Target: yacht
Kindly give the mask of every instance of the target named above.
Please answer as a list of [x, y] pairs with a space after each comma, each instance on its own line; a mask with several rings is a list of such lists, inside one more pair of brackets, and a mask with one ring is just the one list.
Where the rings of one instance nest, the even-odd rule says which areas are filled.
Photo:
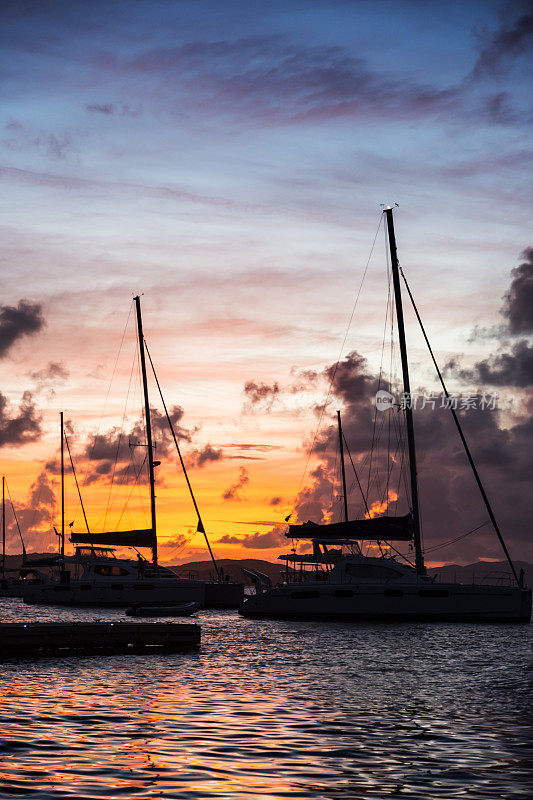
[[[61, 511], [60, 550], [52, 576], [39, 582], [24, 583], [22, 594], [25, 603], [38, 604], [100, 606], [172, 605], [193, 602], [209, 608], [238, 607], [244, 596], [244, 584], [224, 579], [214, 557], [187, 473], [174, 429], [144, 337], [139, 296], [134, 298], [136, 312], [137, 332], [144, 404], [151, 526], [147, 529], [111, 532], [94, 532], [90, 530], [63, 423], [63, 412], [60, 413], [61, 445]], [[147, 378], [146, 353], [149, 359], [184, 475], [198, 519], [197, 530], [203, 534], [213, 564], [215, 580], [205, 581], [179, 577], [171, 570], [159, 564], [156, 516], [155, 469], [161, 462], [155, 461]], [[66, 443], [86, 528], [85, 532], [70, 532], [70, 542], [76, 547], [73, 557], [65, 554], [65, 535], [64, 448]], [[133, 548], [136, 555], [133, 559], [117, 558], [115, 548]], [[141, 555], [140, 549], [151, 549], [151, 561]]]
[[[529, 622], [531, 615], [531, 591], [509, 580], [508, 585], [467, 584], [440, 582], [429, 576], [417, 573], [416, 569], [392, 556], [372, 557], [364, 556], [357, 550], [360, 540], [342, 540], [346, 552], [330, 547], [330, 540], [325, 541], [319, 536], [312, 538], [315, 553], [299, 555], [292, 553], [279, 557], [286, 560], [287, 568], [279, 585], [275, 586], [266, 576], [256, 584], [256, 594], [250, 595], [239, 609], [242, 616], [251, 617], [295, 618], [306, 619], [336, 619], [401, 621], [406, 620], [464, 622]], [[286, 535], [292, 538], [297, 534], [291, 532]]]
[[[279, 558], [286, 563], [283, 577], [276, 587], [267, 576], [255, 573], [256, 592], [245, 600], [239, 610], [245, 617], [275, 617], [396, 621], [407, 620], [466, 622], [527, 622], [531, 619], [532, 592], [525, 587], [523, 571], [518, 575], [496, 520], [452, 402], [449, 408], [490, 520], [509, 564], [509, 575], [505, 584], [463, 584], [455, 582], [440, 582], [427, 574], [422, 543], [412, 404], [407, 403], [404, 408], [392, 409], [388, 412], [404, 416], [408, 453], [410, 504], [409, 513], [402, 516], [386, 515], [378, 516], [368, 507], [367, 498], [356, 475], [366, 509], [363, 519], [349, 519], [348, 511], [341, 417], [338, 411], [339, 446], [344, 502], [344, 521], [320, 525], [312, 521], [288, 526], [287, 539], [304, 541], [313, 548], [311, 553], [297, 554], [295, 549]], [[386, 218], [402, 370], [404, 396], [410, 397], [410, 382], [404, 326], [400, 274], [403, 279], [446, 398], [450, 398], [405, 278], [398, 261], [392, 208], [388, 207], [383, 211]], [[414, 563], [396, 548], [403, 542], [414, 548]], [[375, 549], [373, 555], [362, 554], [366, 543]]]
[[114, 548], [91, 545], [76, 547], [74, 556], [66, 556], [62, 561], [58, 579], [26, 584], [23, 591], [24, 602], [31, 604], [128, 607], [143, 604], [164, 605], [193, 602], [204, 606], [206, 597], [205, 582], [181, 579], [170, 569], [143, 559], [132, 560], [116, 557]]

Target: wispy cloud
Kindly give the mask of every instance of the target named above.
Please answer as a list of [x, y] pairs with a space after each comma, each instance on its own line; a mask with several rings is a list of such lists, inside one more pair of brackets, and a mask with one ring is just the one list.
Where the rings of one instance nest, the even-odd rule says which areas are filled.
[[235, 501], [239, 502], [243, 500], [242, 490], [248, 485], [250, 480], [248, 470], [244, 467], [240, 467], [238, 479], [225, 490], [222, 494], [222, 499], [225, 501]]

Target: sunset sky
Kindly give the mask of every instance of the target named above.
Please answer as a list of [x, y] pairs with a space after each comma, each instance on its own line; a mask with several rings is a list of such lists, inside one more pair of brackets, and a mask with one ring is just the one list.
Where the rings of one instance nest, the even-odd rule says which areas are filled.
[[[464, 425], [513, 556], [533, 560], [530, 535], [533, 437], [533, 255], [531, 231], [531, 99], [533, 19], [527, 3], [330, 0], [195, 2], [2, 2], [2, 99], [1, 108], [2, 252], [0, 432], [2, 464], [29, 551], [57, 547], [59, 412], [63, 410], [89, 520], [94, 531], [147, 524], [147, 488], [131, 485], [130, 455], [140, 467], [142, 448], [128, 448], [128, 441], [143, 441], [132, 296], [141, 294], [145, 335], [168, 404], [179, 427], [183, 452], [216, 555], [273, 559], [286, 548], [284, 517], [317, 519], [331, 500], [336, 461], [328, 432], [341, 408], [354, 461], [364, 470], [373, 421], [387, 305], [387, 265], [380, 204], [400, 204], [395, 217], [399, 256], [438, 358], [454, 393], [498, 395], [498, 409], [464, 411]], [[487, 517], [444, 411], [425, 409], [417, 418], [424, 535], [430, 563], [502, 557], [497, 540], [489, 528], [437, 552], [430, 549], [483, 523]], [[168, 564], [207, 557], [169, 438], [156, 413], [160, 558]], [[421, 393], [439, 390], [412, 313], [405, 309], [414, 387]], [[84, 528], [72, 478], [67, 475], [67, 521]], [[7, 552], [21, 552], [10, 516]], [[349, 502], [353, 516], [362, 513], [355, 490]], [[160, 415], [163, 408], [151, 384], [151, 403]], [[328, 401], [318, 433], [319, 410]], [[334, 499], [334, 519], [342, 505]]]

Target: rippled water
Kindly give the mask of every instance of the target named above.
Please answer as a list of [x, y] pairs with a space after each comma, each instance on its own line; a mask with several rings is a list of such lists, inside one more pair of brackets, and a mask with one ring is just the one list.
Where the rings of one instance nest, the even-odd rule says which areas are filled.
[[[0, 667], [2, 700], [0, 708], [0, 797], [30, 796], [34, 798], [334, 798], [524, 798], [532, 795], [531, 697], [528, 685], [532, 626], [524, 625], [386, 625], [245, 620], [232, 611], [203, 611], [196, 617], [202, 628], [202, 650], [196, 654], [95, 656], [1, 662]], [[1, 620], [123, 618], [120, 611], [40, 609], [13, 599], [0, 600]]]

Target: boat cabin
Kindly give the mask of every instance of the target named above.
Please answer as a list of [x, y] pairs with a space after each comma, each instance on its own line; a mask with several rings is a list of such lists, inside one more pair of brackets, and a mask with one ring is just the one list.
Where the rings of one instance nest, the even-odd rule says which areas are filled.
[[115, 549], [110, 547], [80, 546], [75, 548], [75, 557], [81, 561], [84, 560], [89, 560], [109, 558], [116, 559]]

